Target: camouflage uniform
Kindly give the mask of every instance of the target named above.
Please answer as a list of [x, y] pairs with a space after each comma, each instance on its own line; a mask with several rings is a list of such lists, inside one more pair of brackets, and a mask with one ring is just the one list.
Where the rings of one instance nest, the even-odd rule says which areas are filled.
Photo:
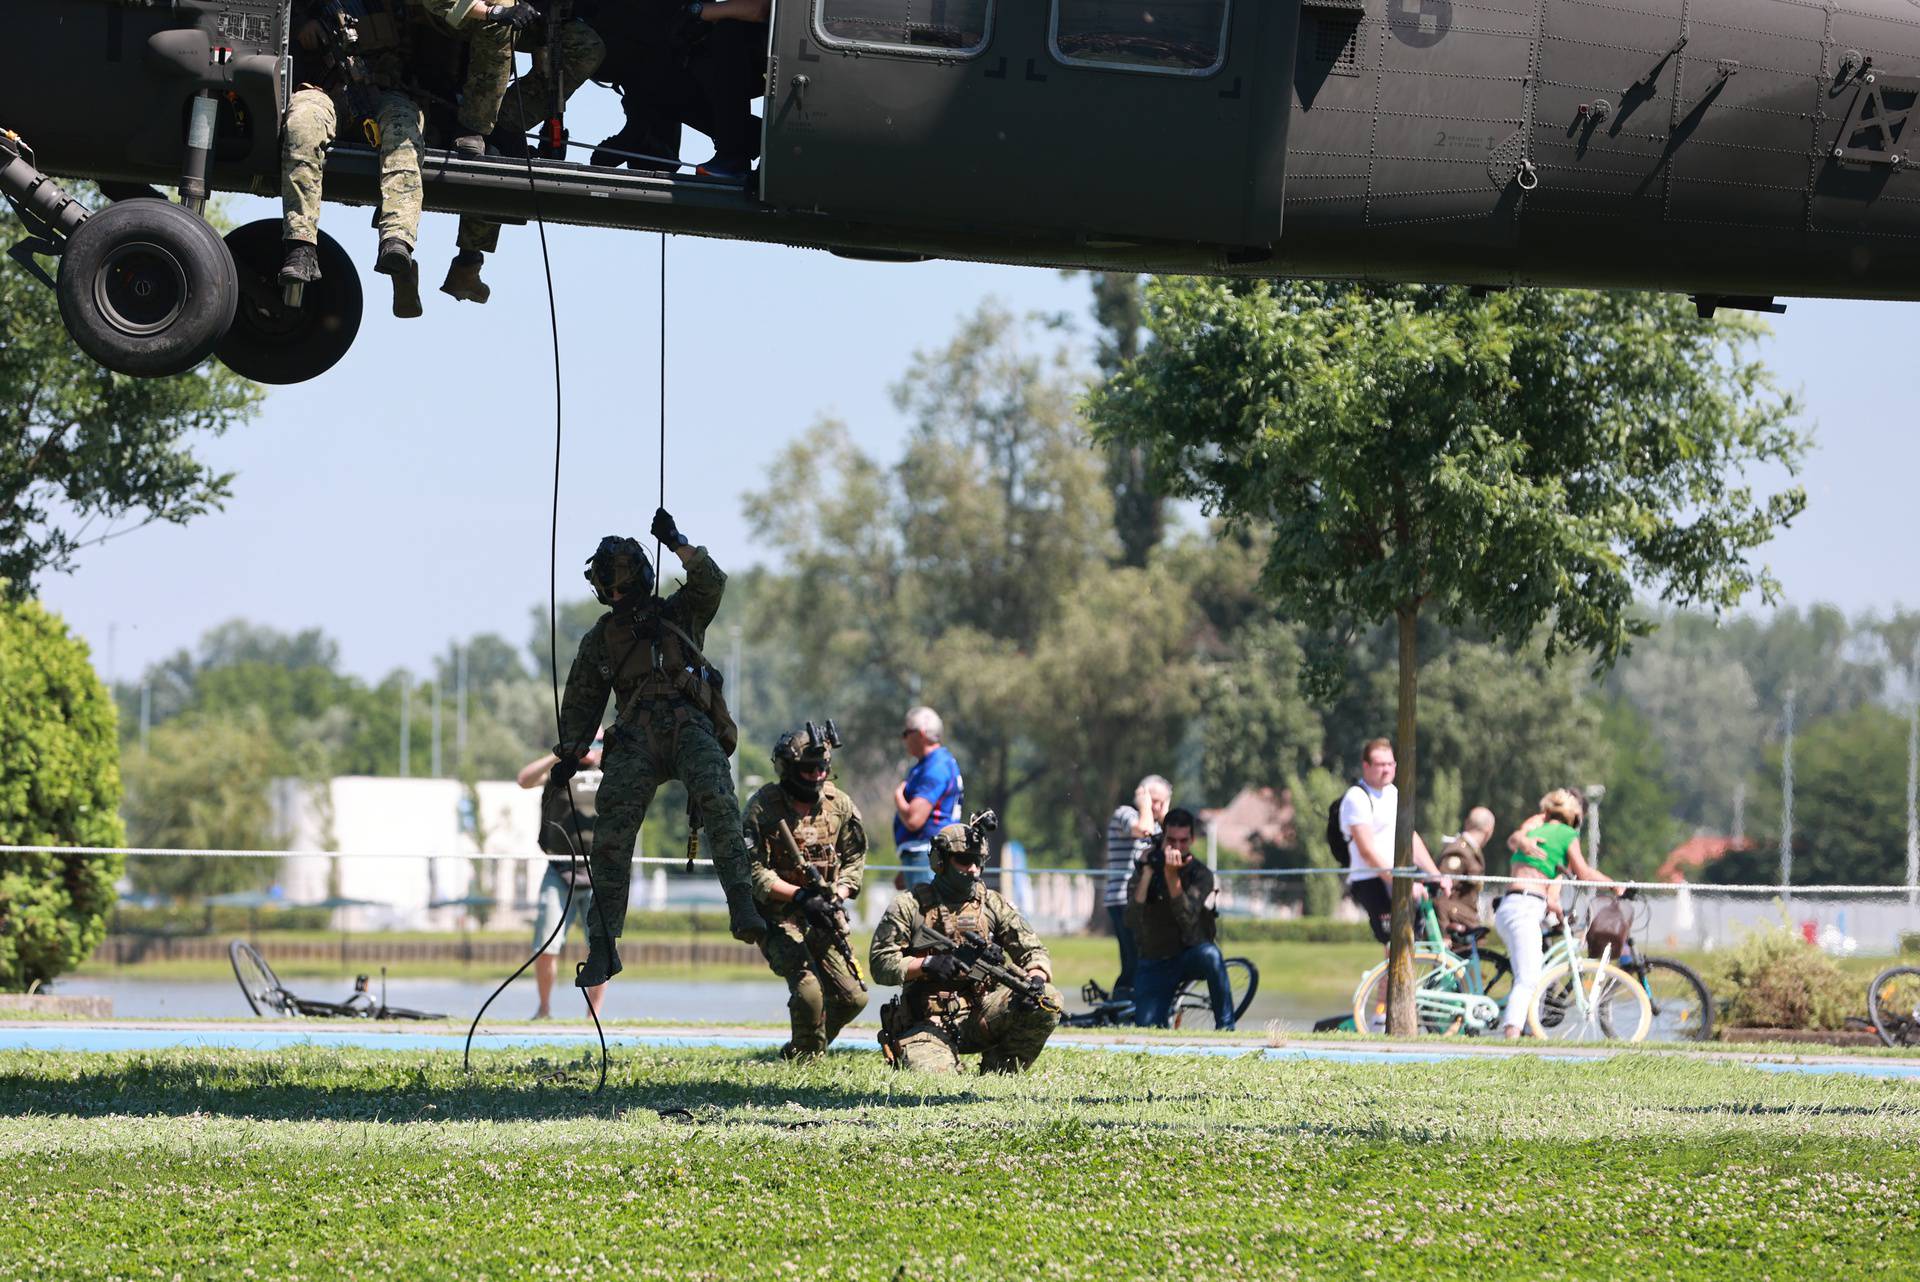
[[[667, 650], [679, 655], [678, 643], [647, 637], [648, 613], [644, 601], [639, 610], [607, 612], [584, 636], [567, 678], [556, 755], [577, 759], [593, 744], [610, 693], [616, 700], [616, 722], [606, 733], [590, 867], [598, 904], [588, 923], [589, 940], [603, 932], [616, 941], [624, 932], [635, 842], [654, 794], [661, 782], [677, 777], [701, 812], [715, 869], [732, 902], [750, 906], [750, 880], [732, 776], [712, 718], [701, 706], [700, 677], [677, 668], [655, 665]], [[659, 606], [662, 618], [703, 646], [705, 631], [721, 603], [726, 577], [702, 547], [689, 565], [685, 584]]]
[[[959, 900], [944, 896], [937, 883], [915, 886], [897, 895], [876, 929], [870, 951], [870, 968], [875, 984], [902, 985], [900, 1018], [893, 1031], [902, 1067], [943, 1074], [959, 1069], [959, 1055], [980, 1052], [982, 1072], [1023, 1070], [1035, 1060], [1058, 1021], [1054, 1013], [1027, 1005], [1003, 987], [982, 988], [965, 982], [949, 990], [930, 980], [906, 981], [910, 940], [919, 921], [957, 941], [967, 931], [985, 936], [1003, 949], [1011, 966], [1051, 974], [1050, 956], [1011, 902], [979, 882]], [[1046, 991], [1058, 1007], [1060, 995], [1049, 983]]]
[[[380, 199], [376, 222], [382, 239], [400, 239], [410, 247], [416, 243], [422, 208], [421, 160], [424, 150], [424, 113], [420, 105], [400, 89], [406, 80], [398, 25], [392, 15], [377, 10], [361, 21], [364, 44], [379, 44], [361, 55], [378, 94], [373, 107], [380, 134]], [[327, 89], [303, 81], [290, 97], [282, 132], [283, 240], [316, 244], [322, 201], [322, 183], [327, 151], [339, 136], [341, 111]], [[296, 8], [295, 27], [304, 14]], [[357, 130], [358, 122], [348, 121], [348, 128]]]
[[764, 786], [748, 801], [742, 820], [755, 899], [770, 928], [760, 947], [774, 972], [789, 983], [792, 1036], [789, 1054], [804, 1056], [822, 1054], [840, 1030], [866, 1007], [868, 992], [827, 935], [807, 928], [805, 913], [793, 902], [774, 902], [769, 891], [776, 879], [798, 886], [809, 884], [778, 832], [780, 821], [786, 820], [808, 861], [818, 867], [837, 899], [851, 900], [860, 894], [868, 845], [861, 817], [851, 798], [827, 782], [807, 815], [803, 817], [777, 781]]
[[[527, 76], [513, 83], [513, 32], [506, 25], [484, 22], [479, 13], [487, 6], [470, 0], [417, 0], [426, 13], [468, 40], [468, 69], [461, 96], [458, 120], [462, 128], [486, 137], [500, 124], [522, 133], [546, 116], [552, 92], [542, 26], [518, 37], [523, 51], [535, 54], [534, 70]], [[560, 28], [561, 80], [564, 96], [569, 96], [597, 70], [606, 53], [604, 41], [585, 23], [574, 18]]]

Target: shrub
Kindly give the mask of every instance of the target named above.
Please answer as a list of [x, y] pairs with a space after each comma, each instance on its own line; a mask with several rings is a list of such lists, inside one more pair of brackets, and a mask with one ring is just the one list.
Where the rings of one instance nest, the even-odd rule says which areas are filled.
[[[87, 647], [37, 601], [0, 599], [0, 845], [119, 846], [124, 838], [117, 810], [121, 796], [115, 711], [111, 698], [91, 667]], [[62, 853], [0, 854], [0, 989], [23, 990], [78, 966], [101, 941], [123, 863], [118, 855]]]
[[1833, 959], [1787, 927], [1752, 932], [1711, 967], [1709, 983], [1729, 1025], [1781, 1029], [1837, 1029], [1843, 1027], [1847, 1016], [1858, 1012], [1862, 999], [1861, 986], [1846, 976]]

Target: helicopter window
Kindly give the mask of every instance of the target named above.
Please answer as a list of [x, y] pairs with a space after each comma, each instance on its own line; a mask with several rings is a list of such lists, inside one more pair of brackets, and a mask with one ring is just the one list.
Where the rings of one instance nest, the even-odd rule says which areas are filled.
[[990, 0], [815, 0], [818, 34], [823, 44], [885, 49], [942, 56], [972, 56], [984, 49], [990, 32]]
[[1230, 0], [1054, 0], [1051, 40], [1054, 56], [1066, 64], [1129, 69], [1184, 75], [1207, 75], [1219, 70], [1225, 61]]

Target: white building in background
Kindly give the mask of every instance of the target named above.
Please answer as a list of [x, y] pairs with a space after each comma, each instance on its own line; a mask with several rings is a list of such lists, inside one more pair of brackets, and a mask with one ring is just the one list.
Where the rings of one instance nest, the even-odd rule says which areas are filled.
[[[314, 903], [334, 897], [368, 901], [368, 905], [336, 909], [334, 925], [343, 930], [457, 930], [476, 909], [468, 905], [430, 906], [478, 895], [499, 901], [486, 911], [490, 927], [530, 922], [533, 896], [547, 863], [537, 846], [541, 791], [521, 788], [510, 780], [477, 783], [477, 813], [467, 786], [456, 780], [346, 776], [316, 787], [299, 780], [278, 780], [274, 786], [275, 822], [288, 850], [367, 852], [367, 856], [294, 855], [284, 859], [278, 881], [289, 904]], [[477, 863], [470, 857], [478, 852], [526, 857]]]

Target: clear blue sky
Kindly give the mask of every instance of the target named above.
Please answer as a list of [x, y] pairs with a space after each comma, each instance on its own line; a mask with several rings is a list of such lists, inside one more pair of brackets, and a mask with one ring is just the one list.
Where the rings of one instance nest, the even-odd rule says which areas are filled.
[[[320, 381], [271, 392], [256, 422], [203, 449], [215, 466], [238, 473], [228, 509], [183, 527], [153, 526], [86, 552], [76, 574], [46, 579], [42, 597], [91, 642], [99, 668], [125, 679], [233, 616], [289, 630], [318, 625], [341, 643], [345, 667], [371, 679], [402, 665], [418, 670], [451, 639], [490, 630], [524, 643], [530, 604], [546, 600], [553, 421], [546, 303], [535, 227], [509, 228], [487, 270], [494, 297], [485, 307], [455, 302], [435, 290], [452, 249], [453, 218], [429, 214], [420, 244], [427, 316], [408, 323], [390, 317], [385, 279], [364, 273], [369, 313], [352, 353]], [[739, 495], [764, 485], [767, 459], [823, 412], [843, 416], [863, 446], [892, 459], [907, 428], [886, 395], [915, 350], [937, 346], [985, 295], [1018, 309], [1085, 311], [1086, 286], [1050, 271], [959, 264], [863, 265], [811, 251], [678, 237], [669, 246], [668, 507], [729, 568], [777, 557], [750, 542]], [[1920, 443], [1902, 399], [1914, 309], [1902, 305], [1792, 301], [1766, 354], [1786, 386], [1802, 391], [1817, 444], [1804, 474], [1809, 512], [1765, 553], [1792, 604], [1832, 602], [1851, 612], [1920, 604], [1920, 574], [1911, 563]], [[583, 593], [578, 566], [604, 532], [643, 532], [656, 501], [657, 237], [602, 229], [549, 229], [567, 377], [560, 585], [563, 598]], [[365, 209], [328, 205], [324, 224], [365, 268], [376, 249]], [[277, 202], [235, 197], [227, 207], [237, 222], [277, 215]], [[606, 119], [598, 104], [575, 127], [589, 139]]]

